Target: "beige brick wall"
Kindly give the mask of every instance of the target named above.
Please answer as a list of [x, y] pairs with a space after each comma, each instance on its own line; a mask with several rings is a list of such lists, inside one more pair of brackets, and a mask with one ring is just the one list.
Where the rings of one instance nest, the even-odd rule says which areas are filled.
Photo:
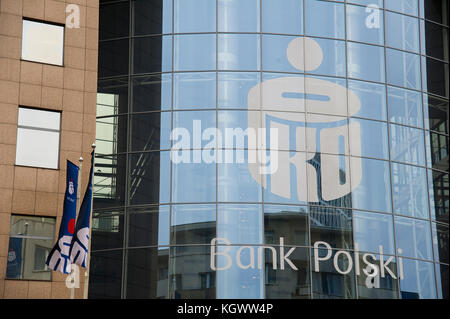
[[[9, 239], [10, 217], [12, 213], [56, 217], [56, 234], [58, 231], [62, 213], [67, 158], [77, 164], [80, 156], [86, 159], [82, 179], [82, 188], [84, 193], [88, 178], [88, 170], [91, 145], [95, 139], [95, 126], [97, 78], [98, 32], [98, 12], [99, 0], [0, 0], [0, 298], [69, 298], [70, 290], [65, 287], [66, 276], [53, 272], [51, 282], [41, 281], [5, 280], [7, 253]], [[62, 111], [60, 162], [60, 170], [15, 166], [15, 161], [18, 109], [19, 105]], [[65, 24], [66, 19], [66, 4], [77, 4], [80, 8], [80, 29], [65, 28], [64, 67], [21, 61], [22, 18], [24, 17]], [[75, 298], [82, 298], [83, 280], [81, 280], [81, 288], [76, 290]]]

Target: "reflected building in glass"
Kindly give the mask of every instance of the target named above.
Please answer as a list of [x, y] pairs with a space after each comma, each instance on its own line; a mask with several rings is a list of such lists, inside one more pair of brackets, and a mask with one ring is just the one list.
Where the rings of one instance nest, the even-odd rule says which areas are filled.
[[448, 3], [444, 0], [373, 0], [331, 1], [309, 0], [104, 0], [100, 2], [99, 58], [96, 156], [90, 298], [393, 298], [448, 298], [448, 224], [449, 220], [448, 135], [449, 90]]

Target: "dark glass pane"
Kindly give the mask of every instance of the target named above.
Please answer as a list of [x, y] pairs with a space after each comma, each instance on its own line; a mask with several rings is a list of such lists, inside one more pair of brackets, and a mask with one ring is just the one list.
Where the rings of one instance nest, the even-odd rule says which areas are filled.
[[446, 97], [450, 96], [449, 95], [449, 91], [448, 74], [449, 70], [448, 63], [441, 62], [437, 60], [429, 58], [422, 58], [423, 72], [423, 90], [434, 94]]
[[216, 205], [172, 205], [171, 230], [171, 244], [210, 244], [212, 239], [216, 237]]
[[107, 249], [120, 248], [123, 246], [124, 224], [124, 218], [123, 211], [103, 211], [99, 213], [94, 212], [92, 222], [92, 251]]
[[99, 42], [99, 51], [98, 72], [98, 78], [110, 77], [114, 76], [125, 75], [129, 73], [128, 67], [129, 51], [129, 40], [127, 39], [119, 40], [105, 41]]
[[449, 269], [448, 265], [438, 264], [436, 264], [436, 271], [438, 294], [438, 298], [444, 299], [448, 299], [449, 293]]
[[129, 224], [128, 247], [154, 246], [169, 245], [169, 214], [170, 206], [151, 206], [151, 207], [131, 209], [129, 216]]
[[307, 246], [309, 241], [308, 238], [308, 216], [306, 207], [275, 205], [264, 205], [264, 244], [278, 245], [281, 237], [283, 237], [285, 245]]
[[127, 249], [127, 276], [126, 299], [168, 299], [168, 269], [169, 249], [153, 248], [148, 248], [146, 249]]
[[447, 14], [448, 10], [448, 1], [446, 0], [423, 0], [424, 4], [424, 15], [425, 19], [431, 20], [445, 25], [448, 25], [448, 18]]
[[126, 155], [103, 155], [97, 154], [95, 160], [95, 166], [93, 187], [94, 191], [94, 205], [95, 209], [99, 209], [107, 207], [116, 207], [125, 205], [126, 166]]
[[127, 124], [128, 118], [125, 114], [125, 116], [103, 117], [97, 118], [96, 125], [96, 154], [107, 155], [126, 152], [127, 148]]
[[132, 127], [131, 138], [131, 151], [144, 151], [164, 149], [170, 149], [171, 145], [170, 141], [171, 121], [171, 112], [156, 112], [154, 113], [147, 113], [135, 114], [131, 116], [131, 123]]
[[134, 74], [145, 73], [154, 73], [171, 71], [172, 53], [172, 40], [170, 36], [152, 36], [150, 37], [141, 37], [133, 39], [133, 46], [134, 57], [133, 61], [134, 67], [133, 66]]
[[160, 75], [150, 76], [133, 77], [132, 81], [133, 97], [133, 112], [142, 112], [158, 110], [166, 110], [171, 108], [172, 103], [172, 99], [171, 95], [172, 89], [171, 76], [167, 74]]
[[429, 22], [425, 21], [421, 21], [422, 43], [422, 52], [429, 56], [442, 60], [448, 61], [448, 28], [443, 27], [434, 23]]
[[435, 169], [445, 171], [449, 170], [449, 156], [448, 152], [449, 148], [449, 139], [447, 135], [443, 135], [433, 132], [426, 132], [426, 140], [428, 161], [428, 165]]
[[448, 225], [443, 225], [434, 223], [432, 224], [433, 232], [433, 237], [434, 255], [434, 259], [439, 262], [448, 264], [449, 260], [449, 253], [448, 249], [449, 241], [449, 229]]
[[311, 206], [310, 209], [310, 215], [311, 241], [312, 245], [317, 241], [324, 241], [331, 245], [334, 248], [338, 248], [353, 249], [352, 218], [351, 210], [334, 208], [319, 207]]
[[91, 255], [90, 267], [89, 286], [89, 297], [94, 299], [99, 298], [108, 298], [117, 299], [121, 297], [122, 266], [122, 258], [123, 250], [112, 250], [114, 251], [92, 252]]
[[450, 207], [449, 198], [450, 187], [449, 184], [449, 174], [437, 171], [433, 171], [429, 170], [429, 186], [431, 206], [431, 215], [434, 220], [441, 222], [448, 223], [449, 221], [449, 205]]
[[214, 299], [216, 296], [216, 272], [211, 269], [210, 264], [210, 246], [176, 246], [170, 248], [170, 299]]
[[131, 205], [140, 205], [163, 202], [164, 203], [169, 201], [170, 179], [170, 165], [169, 152], [148, 152], [146, 153], [142, 153], [130, 154], [129, 173], [129, 201]]
[[425, 128], [444, 134], [449, 134], [448, 126], [448, 122], [449, 102], [445, 100], [439, 99], [433, 97], [428, 95], [424, 95], [424, 106]]
[[[292, 268], [292, 266], [288, 265], [282, 270], [277, 262], [279, 261], [280, 251], [280, 247], [274, 247], [276, 253], [275, 257], [270, 249], [264, 249], [264, 273], [265, 295], [265, 299], [306, 299], [310, 298], [309, 249], [305, 248], [296, 247], [294, 251], [290, 254], [288, 258], [297, 269]], [[285, 253], [291, 249], [291, 247], [285, 247]]]
[[127, 37], [129, 33], [129, 2], [121, 2], [119, 3], [109, 4], [100, 6], [99, 13], [99, 39], [101, 40], [124, 37]]
[[128, 78], [118, 78], [120, 79], [99, 80], [98, 82], [97, 109], [97, 116], [110, 116], [124, 113], [128, 113]]
[[172, 0], [159, 0], [153, 1], [141, 0], [137, 0], [132, 2], [134, 22], [134, 34], [137, 35], [157, 34], [166, 33], [170, 33], [172, 29]]

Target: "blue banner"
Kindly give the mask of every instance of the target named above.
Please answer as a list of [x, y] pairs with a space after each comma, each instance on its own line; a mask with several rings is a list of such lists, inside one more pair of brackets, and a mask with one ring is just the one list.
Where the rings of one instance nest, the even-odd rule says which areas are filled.
[[91, 207], [93, 193], [92, 186], [93, 173], [94, 161], [94, 151], [91, 154], [91, 165], [88, 185], [81, 205], [75, 229], [75, 232], [72, 241], [70, 253], [70, 258], [71, 262], [80, 266], [86, 268], [89, 242]]
[[48, 257], [46, 263], [52, 270], [67, 274], [71, 273], [71, 263], [69, 258], [70, 248], [75, 227], [78, 180], [79, 167], [69, 161], [67, 161], [67, 166], [66, 189], [64, 201], [63, 215], [62, 218], [57, 242]]

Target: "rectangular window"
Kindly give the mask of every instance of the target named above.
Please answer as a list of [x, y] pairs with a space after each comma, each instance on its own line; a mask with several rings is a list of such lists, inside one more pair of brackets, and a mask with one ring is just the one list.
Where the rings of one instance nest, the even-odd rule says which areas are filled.
[[39, 280], [51, 280], [51, 270], [45, 265], [46, 259], [53, 246], [55, 231], [55, 218], [11, 215], [10, 234], [6, 273], [6, 279]]
[[25, 60], [62, 66], [63, 65], [64, 31], [64, 26], [33, 21], [23, 19], [22, 42], [22, 59]]
[[60, 124], [61, 116], [60, 112], [41, 110], [23, 107], [19, 107], [17, 140], [16, 155], [16, 165], [39, 167], [57, 169], [59, 165]]

